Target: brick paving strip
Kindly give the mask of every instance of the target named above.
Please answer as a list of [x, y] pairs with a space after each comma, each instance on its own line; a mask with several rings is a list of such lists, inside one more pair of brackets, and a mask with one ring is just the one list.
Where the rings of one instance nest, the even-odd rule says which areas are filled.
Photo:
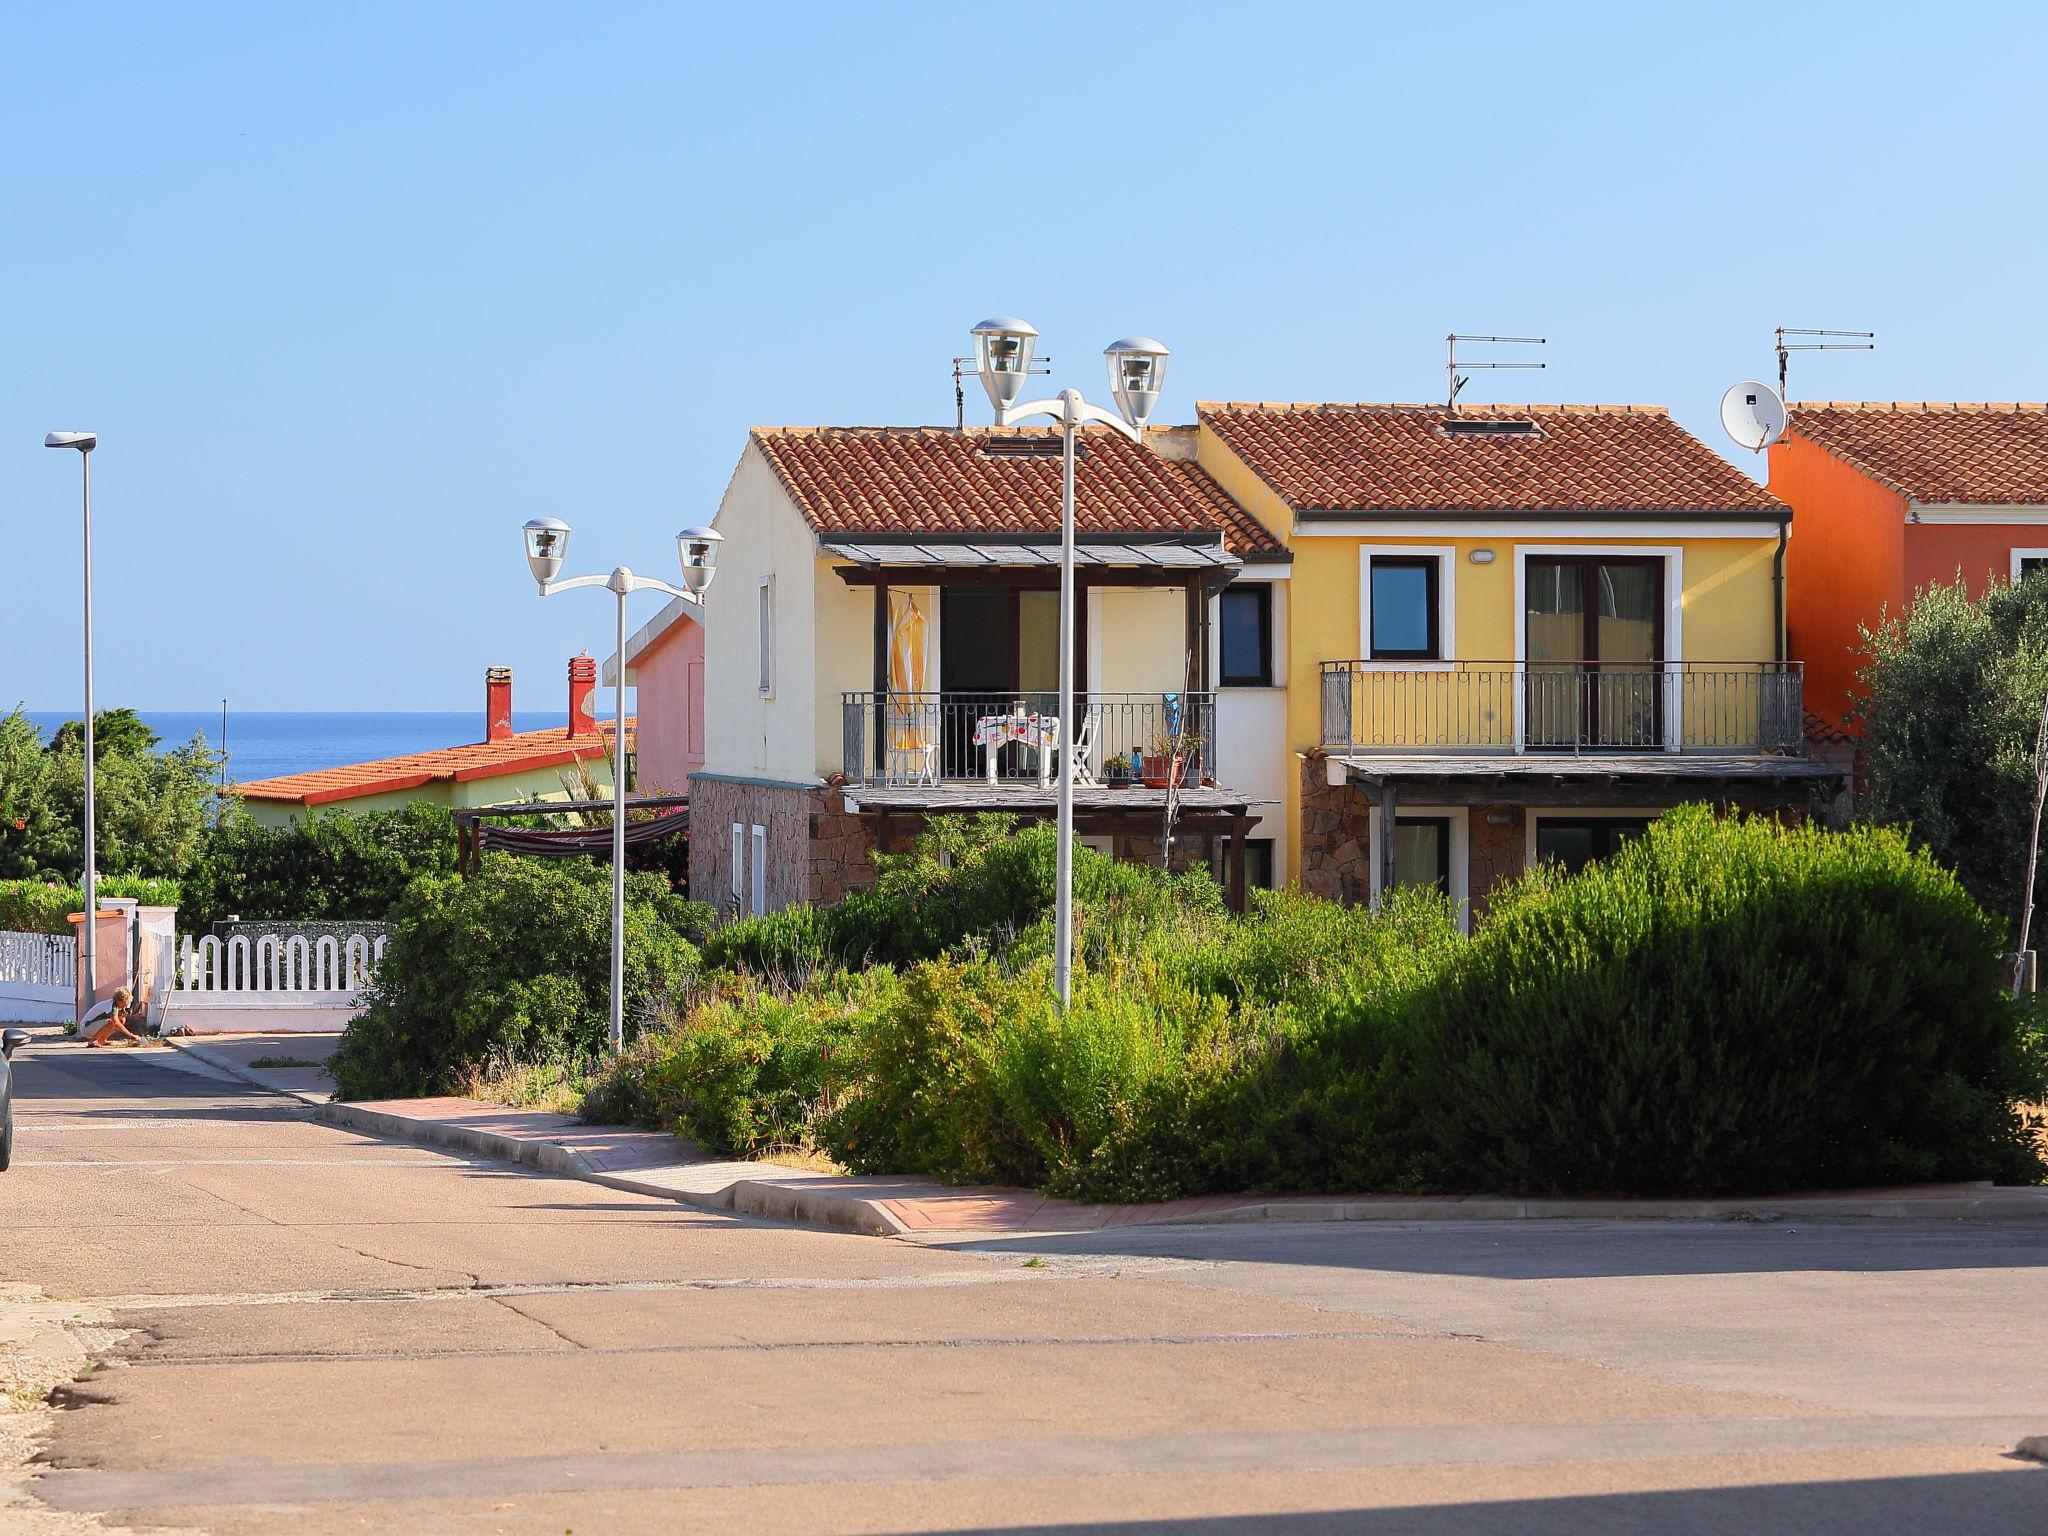
[[914, 1238], [942, 1234], [1072, 1233], [1131, 1225], [1271, 1221], [1281, 1222], [1566, 1219], [1766, 1220], [1800, 1218], [2048, 1219], [2048, 1188], [1949, 1183], [1737, 1199], [1517, 1198], [1482, 1195], [1210, 1196], [1139, 1205], [1084, 1204], [1017, 1189], [951, 1186], [919, 1177], [819, 1175], [759, 1162], [708, 1159], [681, 1137], [636, 1128], [586, 1125], [568, 1116], [453, 1097], [335, 1103], [318, 1067], [263, 1068], [250, 1063], [268, 1058], [325, 1059], [338, 1035], [177, 1038], [168, 1043], [235, 1077], [306, 1103], [326, 1122], [375, 1134], [470, 1151], [621, 1190], [667, 1198], [700, 1207], [881, 1236]]

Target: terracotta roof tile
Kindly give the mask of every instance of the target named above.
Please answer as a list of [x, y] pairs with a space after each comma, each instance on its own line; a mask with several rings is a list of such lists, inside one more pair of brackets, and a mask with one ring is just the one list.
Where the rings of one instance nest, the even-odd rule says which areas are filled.
[[1923, 503], [2006, 504], [2048, 504], [2048, 405], [2033, 403], [1887, 402], [1799, 402], [1789, 405], [1789, 434], [1804, 438], [1913, 501]]
[[1684, 512], [1785, 514], [1784, 504], [1677, 424], [1659, 407], [1620, 405], [1494, 405], [1459, 408], [1457, 423], [1531, 422], [1532, 435], [1453, 434], [1442, 405], [1231, 403], [1200, 404], [1200, 418], [1235, 455], [1298, 511]]
[[[1057, 436], [1057, 428], [951, 429], [932, 427], [758, 427], [750, 434], [806, 519], [821, 533], [984, 535], [994, 540], [1059, 534], [1061, 468], [1057, 457], [997, 457], [982, 450], [987, 437]], [[1076, 531], [1085, 534], [1221, 534], [1226, 547], [1240, 556], [1281, 552], [1280, 542], [1193, 463], [1134, 445], [1112, 430], [1097, 428], [1084, 431], [1085, 452], [1076, 470]]]
[[[418, 788], [430, 783], [478, 780], [608, 757], [612, 722], [600, 722], [598, 736], [568, 737], [566, 727], [514, 734], [497, 741], [462, 745], [237, 784], [235, 791], [248, 800], [313, 806]], [[627, 717], [628, 743], [635, 719]]]

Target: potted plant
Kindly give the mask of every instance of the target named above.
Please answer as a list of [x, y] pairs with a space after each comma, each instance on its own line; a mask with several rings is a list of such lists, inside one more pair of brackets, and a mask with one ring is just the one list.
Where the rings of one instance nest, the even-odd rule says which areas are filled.
[[1191, 731], [1175, 734], [1162, 734], [1142, 757], [1142, 778], [1147, 788], [1163, 789], [1184, 782], [1189, 763], [1200, 745], [1199, 738]]

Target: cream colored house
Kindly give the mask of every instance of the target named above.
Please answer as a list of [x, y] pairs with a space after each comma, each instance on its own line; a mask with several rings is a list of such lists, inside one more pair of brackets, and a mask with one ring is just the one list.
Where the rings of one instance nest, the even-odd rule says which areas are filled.
[[705, 608], [705, 758], [691, 778], [692, 891], [747, 911], [834, 900], [872, 876], [871, 851], [899, 844], [935, 813], [993, 810], [1049, 818], [1058, 756], [1070, 733], [1086, 779], [1077, 796], [1077, 835], [1124, 858], [1160, 858], [1171, 806], [1175, 863], [1210, 861], [1235, 881], [1270, 881], [1274, 863], [1260, 820], [1296, 791], [1286, 746], [1286, 549], [1196, 464], [1193, 429], [1153, 429], [1141, 448], [1106, 430], [1086, 431], [1077, 472], [1078, 610], [1073, 731], [1057, 721], [1059, 467], [1057, 434], [1050, 429], [758, 428], [751, 433], [715, 520], [724, 537], [718, 584]]

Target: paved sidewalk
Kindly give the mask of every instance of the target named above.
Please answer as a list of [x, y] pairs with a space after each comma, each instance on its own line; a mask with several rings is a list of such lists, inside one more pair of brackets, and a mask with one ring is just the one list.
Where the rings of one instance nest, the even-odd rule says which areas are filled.
[[324, 1062], [339, 1036], [300, 1035], [183, 1037], [170, 1043], [243, 1079], [316, 1105], [321, 1120], [371, 1133], [471, 1151], [630, 1192], [669, 1198], [697, 1206], [882, 1236], [1090, 1232], [1132, 1225], [1255, 1222], [1583, 1219], [1741, 1220], [1845, 1218], [2048, 1219], [2048, 1188], [1940, 1184], [1716, 1200], [1524, 1199], [1483, 1195], [1212, 1196], [1141, 1205], [1085, 1204], [1007, 1188], [958, 1187], [916, 1177], [819, 1175], [760, 1162], [710, 1159], [686, 1140], [663, 1132], [582, 1124], [571, 1117], [453, 1097], [343, 1103], [330, 1101], [331, 1083], [319, 1067], [256, 1065], [281, 1060]]

